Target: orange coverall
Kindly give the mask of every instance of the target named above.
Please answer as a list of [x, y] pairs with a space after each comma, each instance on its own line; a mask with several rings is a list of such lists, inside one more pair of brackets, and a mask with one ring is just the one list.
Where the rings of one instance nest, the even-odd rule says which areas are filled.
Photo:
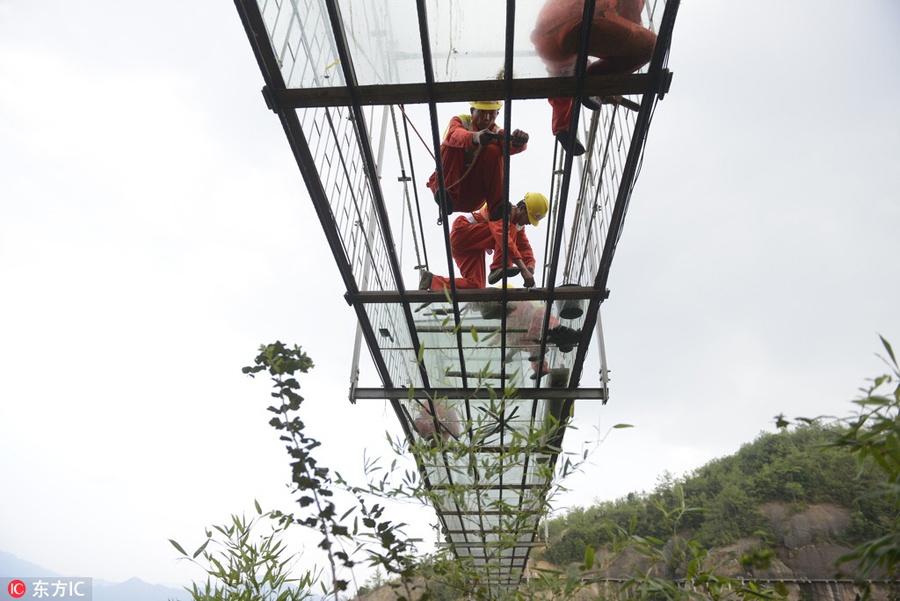
[[[641, 15], [645, 0], [596, 0], [588, 50], [588, 55], [600, 59], [587, 66], [587, 75], [618, 74], [632, 73], [650, 61], [656, 40], [656, 34], [641, 25]], [[581, 34], [584, 0], [548, 0], [541, 10], [531, 37], [536, 50], [547, 66], [548, 72], [553, 76], [572, 75], [581, 43]], [[571, 98], [548, 98], [553, 109], [552, 126], [553, 135], [568, 130], [571, 113]]]
[[[479, 210], [456, 218], [453, 224], [450, 235], [451, 253], [458, 267], [462, 277], [455, 279], [455, 286], [459, 289], [486, 288], [485, 254], [492, 250], [494, 257], [490, 269], [496, 269], [502, 266], [502, 237], [503, 220], [490, 221], [487, 207], [483, 207]], [[508, 231], [508, 258], [511, 262], [515, 259], [522, 259], [527, 266], [535, 266], [535, 257], [523, 226], [510, 224]], [[443, 276], [433, 275], [430, 290], [442, 290], [449, 287], [450, 278]]]
[[[470, 114], [462, 114], [451, 118], [440, 148], [444, 181], [452, 201], [454, 212], [466, 212], [477, 211], [485, 201], [492, 212], [502, 201], [504, 184], [504, 168], [503, 147], [500, 140], [493, 140], [476, 155], [477, 146], [473, 142], [474, 131]], [[433, 172], [427, 183], [428, 188], [435, 194], [438, 189], [437, 172]], [[527, 148], [527, 143], [520, 147], [510, 145], [510, 155], [518, 154]], [[495, 133], [505, 132], [494, 124], [491, 130]]]

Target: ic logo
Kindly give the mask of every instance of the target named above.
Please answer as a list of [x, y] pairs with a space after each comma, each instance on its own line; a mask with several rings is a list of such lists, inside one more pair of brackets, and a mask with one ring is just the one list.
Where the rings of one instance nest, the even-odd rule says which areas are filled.
[[17, 599], [23, 597], [27, 591], [25, 583], [21, 580], [11, 580], [8, 585], [8, 592], [10, 596]]

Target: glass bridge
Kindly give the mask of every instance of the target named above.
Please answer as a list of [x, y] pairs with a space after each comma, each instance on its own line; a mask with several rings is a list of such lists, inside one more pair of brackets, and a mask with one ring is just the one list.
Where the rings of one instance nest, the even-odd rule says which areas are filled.
[[[652, 61], [636, 74], [586, 76], [586, 42], [573, 76], [549, 77], [529, 38], [543, 0], [234, 0], [265, 81], [263, 99], [280, 120], [346, 289], [344, 297], [357, 314], [359, 337], [367, 346], [382, 386], [368, 389], [352, 378], [349, 400], [388, 398], [416, 456], [420, 475], [431, 492], [444, 543], [480, 575], [472, 590], [477, 598], [494, 598], [512, 590], [528, 575], [530, 550], [536, 546], [565, 431], [576, 400], [607, 402], [609, 393], [599, 309], [605, 299], [610, 268], [640, 166], [652, 115], [672, 81], [666, 64], [679, 0], [647, 0], [642, 13], [643, 25], [658, 34]], [[440, 166], [440, 141], [447, 121], [438, 119], [438, 108], [467, 112], [470, 99], [498, 99], [504, 102], [496, 124], [512, 132], [516, 110], [537, 98], [548, 115], [547, 97], [572, 96], [575, 108], [588, 96], [622, 96], [599, 110], [573, 109], [571, 127], [588, 151], [577, 158], [557, 144], [547, 164], [551, 213], [532, 237], [541, 236], [535, 289], [504, 287], [440, 292], [418, 290], [418, 269], [454, 274], [447, 218], [440, 229], [433, 225], [438, 209], [423, 181]], [[600, 386], [580, 387], [587, 354], [593, 340], [600, 357]], [[507, 143], [506, 196], [523, 185], [511, 178]], [[547, 332], [563, 325], [568, 337], [564, 342], [548, 340]], [[428, 246], [437, 239], [439, 257], [428, 262]]]

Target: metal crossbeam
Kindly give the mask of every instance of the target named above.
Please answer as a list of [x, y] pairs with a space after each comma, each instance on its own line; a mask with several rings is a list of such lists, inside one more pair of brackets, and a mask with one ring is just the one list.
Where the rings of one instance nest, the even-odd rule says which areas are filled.
[[[671, 73], [665, 70], [661, 78], [651, 78], [649, 74], [607, 75], [585, 79], [584, 94], [595, 96], [622, 95], [666, 94], [671, 84]], [[265, 94], [270, 109], [342, 106], [349, 104], [350, 90], [346, 87], [329, 87], [325, 88], [288, 89], [272, 90]], [[387, 85], [360, 85], [355, 88], [360, 103], [366, 105], [413, 104], [429, 102], [429, 87], [423, 83]], [[486, 81], [437, 82], [432, 86], [434, 102], [466, 102], [472, 98], [504, 98], [505, 89], [503, 81], [484, 80]], [[524, 99], [554, 96], [574, 96], [578, 83], [572, 78], [554, 78], [516, 79], [512, 81], [510, 93], [512, 99]]]
[[[411, 396], [410, 389], [400, 388], [357, 388], [354, 392], [353, 400], [398, 399], [418, 398], [445, 399], [492, 399], [492, 392], [485, 388], [448, 388], [416, 389]], [[529, 400], [545, 399], [550, 400], [596, 400], [605, 401], [608, 397], [608, 390], [604, 388], [519, 388], [514, 391], [514, 399]]]

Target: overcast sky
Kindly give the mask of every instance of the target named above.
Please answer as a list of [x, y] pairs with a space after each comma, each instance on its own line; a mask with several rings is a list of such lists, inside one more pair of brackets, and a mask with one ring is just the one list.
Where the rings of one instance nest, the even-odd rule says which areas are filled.
[[[310, 433], [324, 441], [325, 462], [351, 472], [396, 423], [385, 402], [347, 403], [354, 316], [278, 120], [263, 104], [261, 73], [231, 2], [0, 1], [0, 490], [0, 549], [59, 573], [118, 581], [135, 576], [150, 582], [180, 585], [199, 575], [176, 560], [167, 538], [198, 545], [206, 526], [261, 504], [289, 509], [287, 460], [276, 433], [267, 424], [268, 384], [241, 375], [260, 343], [278, 340], [303, 345], [317, 366], [302, 382]], [[653, 488], [664, 470], [679, 476], [773, 429], [774, 415], [846, 414], [865, 378], [881, 373], [879, 332], [900, 348], [900, 121], [899, 8], [894, 0], [869, 0], [853, 5], [763, 0], [750, 6], [707, 0], [683, 0], [669, 64], [674, 76], [670, 93], [658, 107], [601, 313], [612, 380], [608, 406], [581, 402], [576, 408], [579, 430], [567, 438], [573, 451], [621, 421], [637, 427], [609, 434], [558, 509]], [[534, 161], [550, 150], [549, 111], [520, 112], [516, 126], [531, 132]], [[404, 260], [414, 286], [413, 260]]]

